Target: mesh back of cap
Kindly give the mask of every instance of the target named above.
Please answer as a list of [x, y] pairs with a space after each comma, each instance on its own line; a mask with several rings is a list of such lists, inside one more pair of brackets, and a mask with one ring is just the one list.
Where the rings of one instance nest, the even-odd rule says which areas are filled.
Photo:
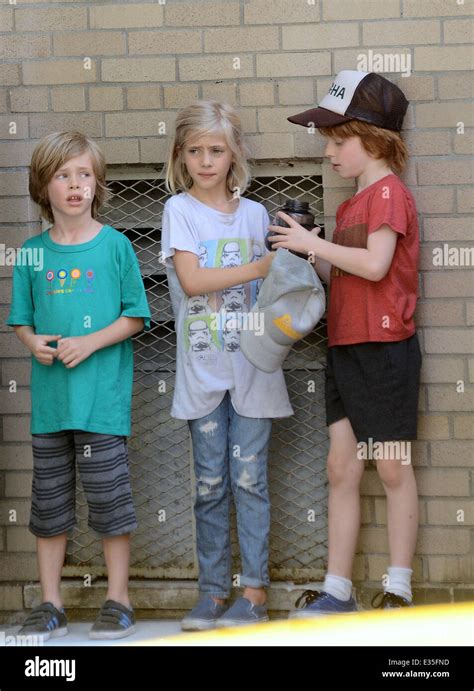
[[356, 90], [350, 105], [346, 112], [346, 116], [353, 117], [387, 129], [401, 130], [404, 116], [408, 106], [408, 102], [400, 89], [394, 84], [378, 74], [370, 73], [361, 81]]

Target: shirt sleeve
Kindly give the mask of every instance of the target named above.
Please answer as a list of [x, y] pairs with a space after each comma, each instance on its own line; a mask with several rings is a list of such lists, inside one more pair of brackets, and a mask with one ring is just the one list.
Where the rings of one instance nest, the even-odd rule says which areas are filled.
[[177, 209], [172, 197], [165, 205], [163, 214], [162, 237], [162, 248], [163, 258], [167, 260], [174, 255], [175, 250], [189, 251], [199, 256], [199, 238], [197, 233], [181, 211]]
[[12, 301], [9, 315], [6, 324], [11, 326], [18, 325], [23, 325], [34, 326], [34, 304], [33, 300], [31, 279], [29, 267], [18, 264], [14, 266], [13, 277]]
[[149, 331], [151, 315], [150, 309], [148, 304], [137, 258], [131, 246], [128, 253], [129, 262], [125, 265], [124, 272], [121, 278], [121, 312], [120, 316], [128, 317], [143, 318], [144, 322], [144, 329]]
[[393, 181], [389, 181], [377, 189], [371, 202], [368, 217], [368, 232], [369, 234], [378, 230], [384, 225], [388, 225], [392, 230], [404, 236], [406, 235], [409, 224], [409, 211], [407, 199], [403, 189]]

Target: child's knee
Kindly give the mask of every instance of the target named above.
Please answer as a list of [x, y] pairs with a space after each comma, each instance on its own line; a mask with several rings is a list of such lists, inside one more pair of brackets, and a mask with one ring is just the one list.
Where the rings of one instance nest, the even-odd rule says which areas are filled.
[[336, 453], [329, 453], [327, 468], [327, 476], [331, 486], [335, 486], [344, 484], [358, 487], [364, 470], [364, 464], [359, 459]]
[[411, 471], [411, 467], [404, 467], [398, 460], [390, 459], [377, 460], [377, 470], [380, 478], [383, 484], [386, 489], [395, 489], [401, 486], [405, 480], [407, 473]]

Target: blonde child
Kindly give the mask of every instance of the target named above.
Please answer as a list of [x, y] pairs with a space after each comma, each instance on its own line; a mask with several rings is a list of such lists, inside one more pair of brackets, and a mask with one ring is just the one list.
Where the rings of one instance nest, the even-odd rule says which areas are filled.
[[[274, 255], [265, 250], [264, 240], [270, 220], [263, 205], [242, 197], [250, 178], [240, 120], [232, 107], [215, 102], [200, 101], [192, 104], [178, 114], [167, 170], [167, 184], [173, 195], [165, 205], [163, 225], [163, 248], [176, 323], [177, 343], [177, 369], [172, 416], [188, 421], [192, 442], [196, 482], [195, 508], [200, 599], [197, 605], [182, 621], [182, 629], [190, 630], [260, 622], [268, 620], [265, 588], [269, 585], [268, 564], [270, 509], [267, 481], [267, 461], [272, 419], [292, 415], [282, 370], [269, 374], [256, 369], [244, 357], [239, 348], [239, 334], [244, 315], [254, 304], [259, 282], [266, 276]], [[230, 529], [230, 508], [231, 494], [235, 504], [242, 568], [240, 580], [245, 592], [229, 609], [226, 605], [232, 585]]]

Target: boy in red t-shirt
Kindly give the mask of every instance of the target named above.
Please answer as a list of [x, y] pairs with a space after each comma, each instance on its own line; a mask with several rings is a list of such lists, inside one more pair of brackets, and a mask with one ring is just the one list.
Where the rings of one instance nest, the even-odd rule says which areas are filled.
[[405, 165], [408, 153], [399, 133], [408, 104], [400, 89], [378, 74], [345, 70], [337, 76], [320, 106], [288, 118], [290, 122], [318, 129], [327, 139], [325, 154], [341, 178], [356, 178], [358, 192], [338, 208], [333, 241], [329, 242], [318, 237], [319, 228], [310, 233], [283, 212], [277, 212], [290, 227], [269, 226], [277, 235], [271, 237], [275, 249], [281, 247], [307, 254], [320, 275], [330, 286], [328, 317], [328, 349], [326, 379], [326, 403], [330, 442], [328, 461], [329, 493], [329, 544], [328, 571], [321, 591], [306, 591], [296, 604], [305, 603], [290, 616], [305, 616], [357, 610], [352, 594], [351, 572], [360, 527], [360, 504], [359, 487], [366, 459], [374, 459], [387, 496], [387, 515], [390, 561], [384, 592], [374, 598], [373, 606], [385, 608], [410, 606], [412, 599], [411, 586], [412, 562], [417, 537], [418, 507], [416, 484], [411, 459], [410, 439], [416, 439], [419, 379], [421, 358], [413, 317], [417, 300], [419, 239], [416, 208], [412, 195], [398, 177]]

